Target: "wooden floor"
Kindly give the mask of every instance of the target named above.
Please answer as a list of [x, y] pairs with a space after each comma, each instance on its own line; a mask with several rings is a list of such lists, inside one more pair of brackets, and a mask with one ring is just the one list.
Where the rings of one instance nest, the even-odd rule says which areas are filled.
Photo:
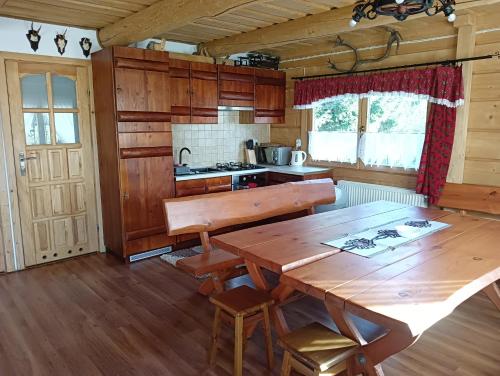
[[[207, 370], [206, 355], [213, 310], [207, 299], [195, 293], [197, 281], [156, 258], [126, 266], [113, 258], [102, 255], [91, 255], [0, 277], [0, 375], [121, 375], [212, 375], [230, 375], [232, 368], [232, 342], [230, 330], [224, 330], [224, 349], [219, 353], [218, 366], [213, 370]], [[457, 375], [461, 376], [500, 375], [500, 314], [484, 295], [479, 294], [463, 304], [450, 316], [431, 329], [412, 347], [382, 363], [387, 376], [418, 376]], [[263, 339], [260, 330], [248, 344], [245, 356], [245, 375], [279, 375], [281, 352], [275, 348], [278, 360], [273, 373], [266, 371]], [[293, 328], [315, 320], [328, 323], [328, 317], [321, 303], [311, 299], [304, 299], [286, 307], [285, 312]]]

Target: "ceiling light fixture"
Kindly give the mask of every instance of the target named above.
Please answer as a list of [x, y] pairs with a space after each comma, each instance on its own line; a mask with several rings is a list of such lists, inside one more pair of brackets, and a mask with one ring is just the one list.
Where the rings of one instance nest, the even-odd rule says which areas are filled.
[[409, 16], [420, 13], [425, 12], [429, 17], [441, 12], [446, 16], [449, 22], [454, 22], [456, 18], [454, 6], [456, 0], [359, 0], [353, 9], [353, 16], [349, 23], [350, 27], [355, 27], [358, 22], [363, 18], [371, 20], [375, 19], [378, 15], [391, 16], [400, 21], [404, 21]]

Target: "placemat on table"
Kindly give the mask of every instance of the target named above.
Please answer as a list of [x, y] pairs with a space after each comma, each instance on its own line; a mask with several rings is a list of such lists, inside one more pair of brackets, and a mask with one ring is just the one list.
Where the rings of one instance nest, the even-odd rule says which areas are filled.
[[[421, 219], [404, 218], [352, 234], [347, 234], [332, 240], [321, 243], [330, 246], [368, 258], [372, 257], [386, 251], [393, 250], [400, 246], [418, 239], [429, 235], [434, 232], [439, 231], [450, 226], [449, 224]], [[405, 232], [396, 230], [398, 226], [406, 226], [405, 229], [411, 230]]]

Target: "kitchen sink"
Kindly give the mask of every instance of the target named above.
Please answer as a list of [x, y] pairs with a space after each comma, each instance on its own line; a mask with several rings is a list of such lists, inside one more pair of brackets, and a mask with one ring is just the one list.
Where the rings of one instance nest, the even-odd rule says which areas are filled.
[[209, 173], [216, 172], [220, 172], [219, 170], [215, 168], [205, 167], [203, 168], [194, 168], [190, 169], [190, 173], [191, 172], [195, 174]]
[[191, 168], [183, 169], [182, 172], [177, 172], [176, 171], [175, 176], [182, 176], [199, 174], [212, 173], [219, 172], [221, 171], [215, 168], [205, 167], [201, 167], [203, 168]]

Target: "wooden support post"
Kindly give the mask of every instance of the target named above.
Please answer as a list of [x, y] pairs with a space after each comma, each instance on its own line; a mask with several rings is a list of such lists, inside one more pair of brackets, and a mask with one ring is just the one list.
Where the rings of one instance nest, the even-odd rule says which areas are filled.
[[[464, 105], [457, 109], [457, 114], [454, 141], [451, 159], [447, 178], [447, 182], [460, 184], [463, 183], [468, 127], [471, 89], [473, 66], [473, 62], [463, 62]], [[458, 30], [457, 49], [456, 58], [463, 58], [472, 57], [474, 53], [476, 37], [476, 19], [475, 15], [468, 13], [458, 17], [454, 24]]]

